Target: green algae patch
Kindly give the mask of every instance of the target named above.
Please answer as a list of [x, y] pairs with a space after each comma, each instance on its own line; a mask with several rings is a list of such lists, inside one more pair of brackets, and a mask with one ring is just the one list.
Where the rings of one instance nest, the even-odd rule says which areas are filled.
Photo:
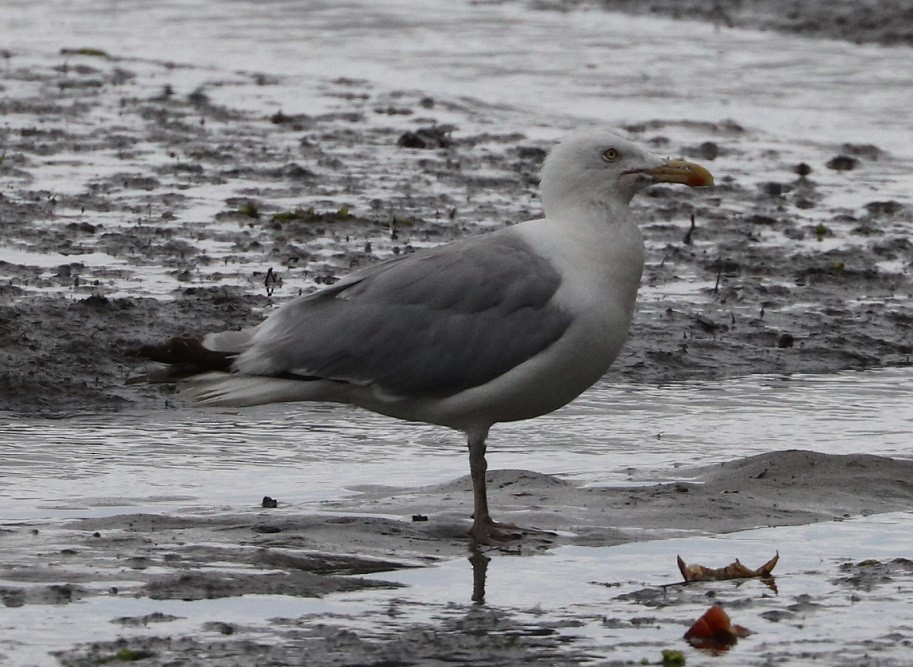
[[61, 55], [79, 55], [93, 57], [110, 58], [110, 55], [102, 49], [87, 47], [73, 49], [65, 48], [60, 51]]

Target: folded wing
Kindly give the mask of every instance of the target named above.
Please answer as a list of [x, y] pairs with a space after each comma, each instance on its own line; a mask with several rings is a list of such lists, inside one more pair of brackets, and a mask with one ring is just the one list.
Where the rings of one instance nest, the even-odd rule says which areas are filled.
[[553, 302], [561, 278], [548, 262], [530, 250], [522, 240], [507, 233], [418, 252], [353, 274], [333, 287], [288, 303], [255, 330], [245, 350], [232, 362], [233, 373], [306, 380], [325, 379], [371, 386], [391, 396], [445, 396], [488, 382], [546, 349], [562, 336], [571, 319]]

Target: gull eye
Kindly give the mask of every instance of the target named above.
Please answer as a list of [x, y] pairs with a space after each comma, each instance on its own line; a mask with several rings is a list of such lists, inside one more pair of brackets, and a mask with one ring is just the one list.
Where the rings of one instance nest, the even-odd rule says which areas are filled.
[[603, 161], [611, 163], [616, 161], [620, 156], [619, 150], [610, 147], [603, 151], [601, 156]]

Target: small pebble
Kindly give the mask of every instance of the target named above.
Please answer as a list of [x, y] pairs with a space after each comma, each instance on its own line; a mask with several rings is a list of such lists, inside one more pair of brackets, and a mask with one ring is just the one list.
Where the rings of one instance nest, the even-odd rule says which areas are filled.
[[783, 184], [775, 182], [767, 182], [762, 185], [762, 188], [765, 193], [770, 196], [780, 196], [784, 193], [784, 188]]
[[851, 170], [857, 167], [859, 162], [856, 158], [842, 154], [831, 158], [825, 165], [830, 169], [842, 172]]
[[715, 160], [720, 154], [720, 147], [714, 142], [708, 141], [701, 144], [697, 147], [698, 154], [697, 156], [709, 161]]
[[447, 148], [452, 146], [453, 142], [450, 136], [451, 127], [446, 126], [429, 126], [412, 131], [408, 131], [401, 135], [397, 141], [397, 145], [401, 147], [417, 149], [430, 149]]
[[888, 200], [886, 201], [874, 201], [866, 204], [865, 207], [870, 214], [893, 215], [899, 212], [904, 208], [902, 204], [895, 200]]

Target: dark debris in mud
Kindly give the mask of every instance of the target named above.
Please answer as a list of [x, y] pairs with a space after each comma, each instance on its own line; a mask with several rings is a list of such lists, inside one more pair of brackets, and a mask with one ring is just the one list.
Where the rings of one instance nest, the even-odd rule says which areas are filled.
[[835, 578], [834, 582], [858, 591], [870, 592], [884, 586], [896, 586], [899, 579], [910, 581], [913, 576], [913, 561], [906, 558], [895, 558], [887, 561], [882, 561], [875, 559], [868, 559], [855, 562], [844, 563], [840, 567], [841, 576]]

